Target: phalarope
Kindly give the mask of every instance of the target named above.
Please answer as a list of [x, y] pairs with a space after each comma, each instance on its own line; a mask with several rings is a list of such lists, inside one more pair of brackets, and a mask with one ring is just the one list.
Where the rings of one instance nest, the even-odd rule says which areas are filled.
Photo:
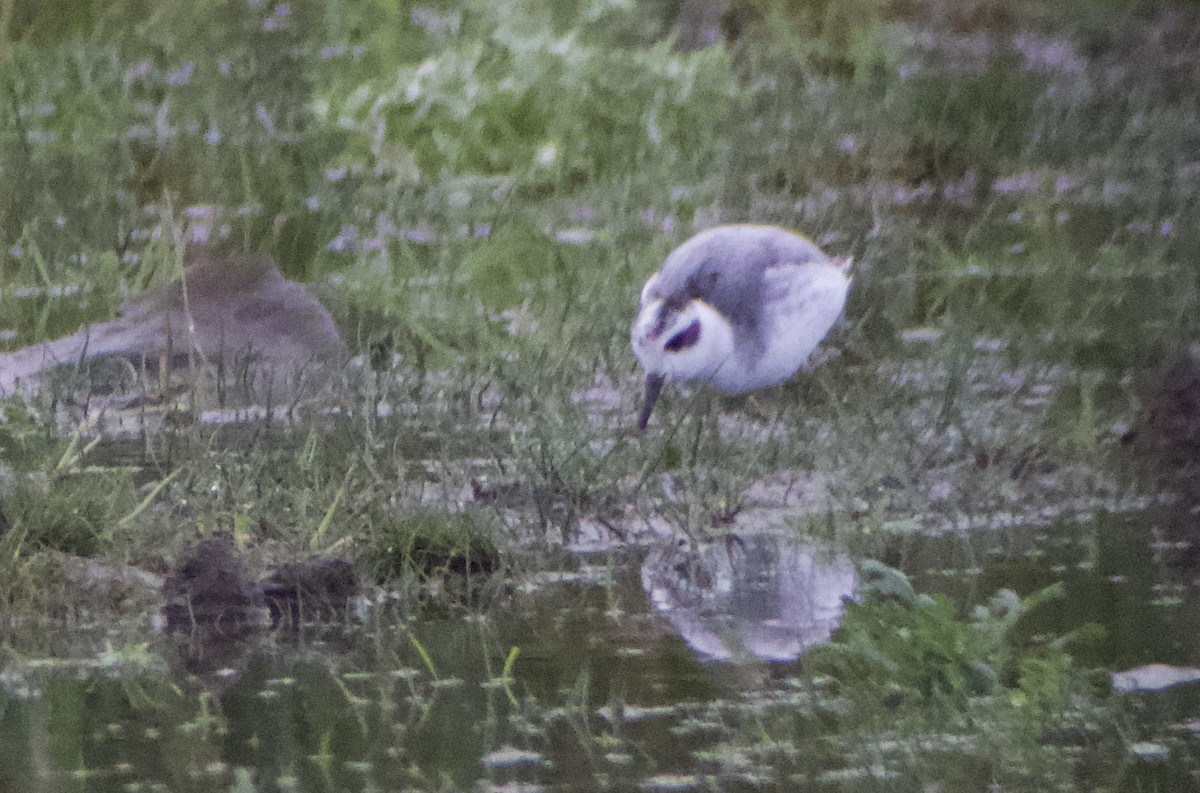
[[779, 227], [741, 224], [720, 226], [696, 234], [674, 250], [642, 288], [638, 315], [631, 328], [632, 350], [646, 372], [645, 399], [637, 426], [644, 430], [665, 381], [693, 381], [710, 385], [727, 394], [737, 394], [771, 386], [788, 379], [801, 367], [841, 314], [850, 284], [850, 259], [831, 259], [805, 237]]

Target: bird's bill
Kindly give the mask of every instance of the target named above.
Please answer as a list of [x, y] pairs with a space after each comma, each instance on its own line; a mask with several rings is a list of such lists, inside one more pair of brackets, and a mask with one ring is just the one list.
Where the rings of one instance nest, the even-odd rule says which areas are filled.
[[661, 374], [648, 374], [645, 383], [645, 393], [643, 405], [638, 422], [639, 431], [646, 430], [654, 405], [658, 399], [665, 381], [665, 376]]

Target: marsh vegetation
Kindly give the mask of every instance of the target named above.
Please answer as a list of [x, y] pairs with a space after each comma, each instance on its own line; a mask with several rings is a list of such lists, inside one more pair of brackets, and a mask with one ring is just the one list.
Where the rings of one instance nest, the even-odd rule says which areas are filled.
[[[675, 47], [679, 13], [704, 3], [598, 0], [513, 2], [0, 0], [0, 344], [14, 350], [114, 319], [122, 302], [172, 281], [189, 244], [269, 255], [327, 305], [353, 355], [339, 379], [252, 413], [191, 382], [165, 384], [133, 368], [60, 367], [39, 391], [0, 403], [0, 790], [975, 790], [1192, 790], [1200, 786], [1195, 683], [1149, 693], [1112, 673], [1164, 663], [1186, 680], [1200, 661], [1195, 570], [1200, 214], [1200, 14], [1194, 3], [729, 0], [713, 46]], [[648, 432], [634, 434], [640, 386], [627, 335], [643, 279], [693, 230], [743, 220], [800, 228], [831, 255], [856, 260], [848, 309], [813, 370], [778, 388], [712, 404], [707, 393], [666, 395]], [[686, 591], [719, 589], [765, 537], [825, 550], [805, 570], [840, 571], [849, 557], [862, 584], [832, 637], [794, 661], [756, 659], [746, 634], [729, 629], [719, 663], [647, 591], [673, 575]], [[198, 543], [250, 613], [283, 591], [325, 592], [320, 609], [291, 605], [217, 641], [161, 626], [164, 592], [183, 592]]]

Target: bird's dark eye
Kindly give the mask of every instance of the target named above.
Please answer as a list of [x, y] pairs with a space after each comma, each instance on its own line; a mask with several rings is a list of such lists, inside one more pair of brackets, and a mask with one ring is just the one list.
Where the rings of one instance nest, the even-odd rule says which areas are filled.
[[683, 330], [671, 337], [664, 346], [665, 351], [670, 352], [676, 352], [693, 346], [699, 341], [700, 335], [700, 323], [697, 318]]

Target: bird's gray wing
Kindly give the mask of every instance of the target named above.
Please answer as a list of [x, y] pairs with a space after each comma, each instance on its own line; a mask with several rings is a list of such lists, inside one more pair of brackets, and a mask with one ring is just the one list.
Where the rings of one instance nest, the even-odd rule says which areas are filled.
[[702, 261], [697, 269], [688, 276], [682, 295], [685, 299], [699, 299], [709, 304], [728, 319], [737, 328], [753, 328], [758, 324], [761, 312], [763, 287], [762, 274], [765, 268], [761, 262], [741, 258], [712, 256]]
[[800, 263], [783, 263], [766, 268], [762, 277], [763, 287], [764, 316], [790, 315], [795, 317], [827, 312], [827, 307], [837, 304], [835, 314], [840, 312], [845, 296], [848, 283], [846, 272], [847, 260], [824, 260]]
[[787, 274], [812, 262], [827, 261], [822, 253], [801, 237], [783, 233], [770, 233], [730, 239], [727, 245], [714, 246], [714, 250], [700, 263], [692, 277], [694, 282], [693, 296], [703, 299], [731, 320], [736, 327], [749, 331], [755, 330], [763, 322], [768, 303], [777, 297], [780, 289], [789, 289], [792, 281]]
[[818, 247], [802, 236], [776, 227], [752, 225], [735, 225], [713, 229], [697, 235], [672, 252], [661, 268], [654, 292], [669, 305], [673, 303], [683, 304], [692, 299], [702, 299], [725, 316], [740, 334], [756, 334], [763, 321], [768, 292], [776, 289], [767, 283], [766, 272], [781, 265], [829, 261]]

